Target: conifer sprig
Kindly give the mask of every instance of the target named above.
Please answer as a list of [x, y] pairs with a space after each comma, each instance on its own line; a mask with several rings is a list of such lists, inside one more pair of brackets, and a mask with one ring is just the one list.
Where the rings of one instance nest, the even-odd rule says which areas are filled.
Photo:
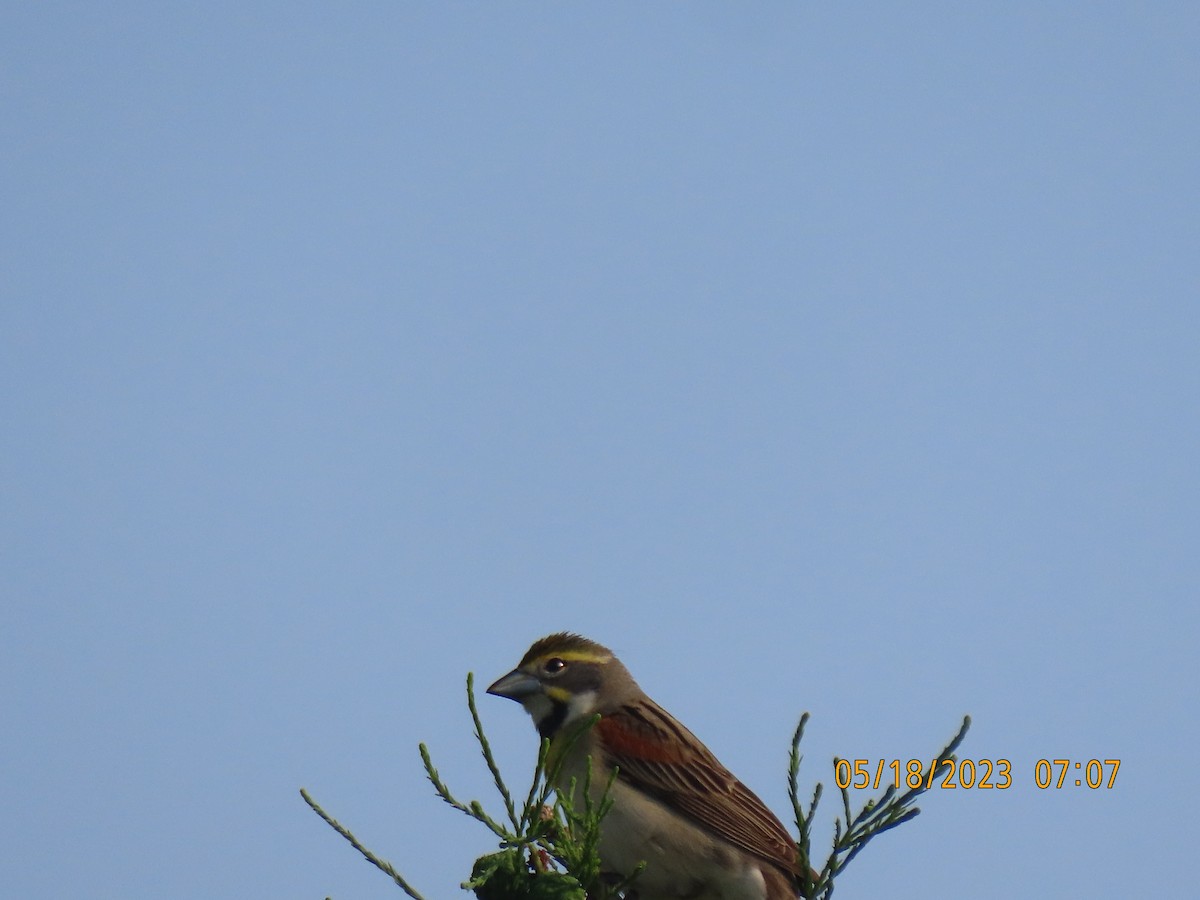
[[[971, 723], [970, 716], [965, 716], [960, 729], [927, 769], [922, 770], [918, 785], [900, 793], [894, 785], [888, 787], [880, 797], [869, 800], [857, 813], [852, 811], [849, 787], [841, 787], [842, 815], [835, 819], [833, 848], [819, 872], [815, 882], [801, 885], [801, 896], [809, 900], [829, 900], [833, 894], [834, 878], [842, 872], [871, 839], [912, 819], [920, 813], [920, 808], [913, 805], [917, 798], [936, 783], [938, 769], [946, 762], [955, 759], [955, 751], [964, 739]], [[799, 752], [799, 744], [809, 716], [805, 712], [793, 736], [789, 768], [789, 793], [799, 834], [797, 849], [802, 869], [807, 871], [811, 865], [811, 826], [822, 792], [822, 783], [817, 784], [807, 811], [800, 803], [798, 792], [798, 772], [802, 757]], [[952, 772], [948, 766], [942, 781]], [[835, 770], [840, 760], [834, 759]]]

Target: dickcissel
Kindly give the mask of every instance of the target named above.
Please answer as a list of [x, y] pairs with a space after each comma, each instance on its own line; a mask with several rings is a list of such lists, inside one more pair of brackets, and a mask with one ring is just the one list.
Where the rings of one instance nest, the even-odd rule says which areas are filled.
[[[605, 872], [626, 877], [643, 861], [647, 864], [633, 885], [639, 900], [795, 900], [801, 872], [794, 839], [766, 805], [733, 775], [689, 730], [643, 692], [625, 667], [607, 648], [575, 634], [557, 633], [534, 642], [517, 667], [490, 686], [487, 693], [516, 700], [529, 712], [540, 735], [550, 740], [551, 759], [562, 754], [556, 787], [567, 789], [573, 777], [581, 786], [591, 757], [593, 791], [601, 792], [615, 766], [611, 811], [602, 822], [599, 854]], [[582, 732], [570, 726], [599, 714], [594, 726]]]

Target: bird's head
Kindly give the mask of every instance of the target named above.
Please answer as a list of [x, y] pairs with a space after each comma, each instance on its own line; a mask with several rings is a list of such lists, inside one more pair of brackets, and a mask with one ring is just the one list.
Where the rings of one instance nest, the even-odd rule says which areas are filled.
[[607, 648], [579, 635], [563, 632], [541, 638], [530, 647], [516, 668], [491, 685], [486, 693], [515, 700], [526, 709], [543, 739], [553, 737], [560, 729], [593, 714], [606, 712], [637, 688], [625, 668]]

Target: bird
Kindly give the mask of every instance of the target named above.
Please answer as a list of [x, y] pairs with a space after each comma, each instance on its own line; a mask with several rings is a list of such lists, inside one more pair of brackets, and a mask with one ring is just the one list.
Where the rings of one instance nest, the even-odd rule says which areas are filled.
[[[641, 689], [627, 669], [607, 647], [574, 633], [560, 632], [535, 641], [515, 668], [491, 685], [486, 693], [519, 702], [530, 715], [540, 736], [550, 742], [550, 759], [561, 756], [555, 788], [562, 792], [572, 783], [582, 784], [591, 758], [593, 791], [602, 790], [616, 767], [610, 797], [613, 804], [600, 826], [599, 854], [603, 872], [615, 878], [629, 877], [643, 861], [645, 866], [632, 885], [638, 900], [796, 900], [801, 880], [814, 881], [816, 874], [800, 864], [795, 840], [763, 801], [736, 778], [697, 737]], [[573, 727], [596, 717], [594, 725]]]

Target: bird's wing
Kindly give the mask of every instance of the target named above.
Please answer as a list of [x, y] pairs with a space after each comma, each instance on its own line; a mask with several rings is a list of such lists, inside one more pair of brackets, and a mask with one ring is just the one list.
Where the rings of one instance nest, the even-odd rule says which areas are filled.
[[795, 841], [769, 808], [731, 773], [689, 731], [653, 701], [645, 699], [603, 716], [595, 727], [610, 762], [618, 766], [622, 778], [679, 811], [709, 831], [741, 849], [788, 872], [800, 874]]

